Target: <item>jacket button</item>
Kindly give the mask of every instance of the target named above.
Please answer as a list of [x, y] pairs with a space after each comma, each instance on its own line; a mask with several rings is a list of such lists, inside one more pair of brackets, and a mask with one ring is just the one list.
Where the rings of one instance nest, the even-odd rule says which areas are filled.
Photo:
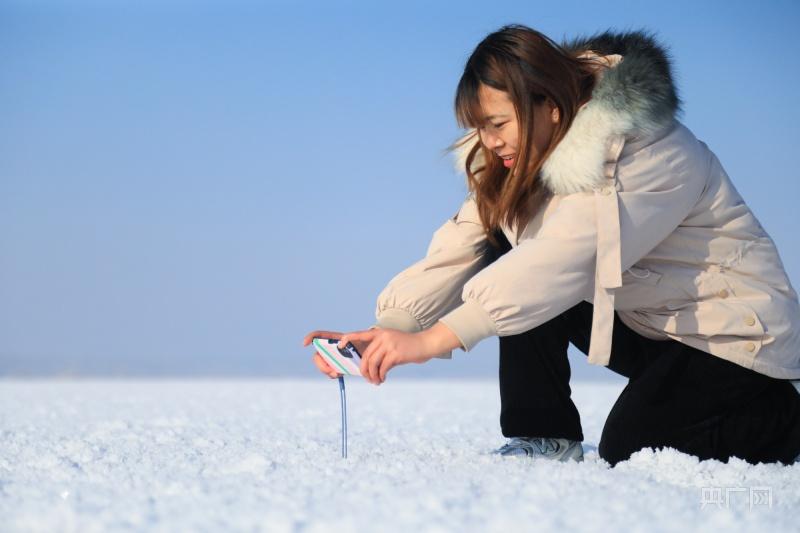
[[746, 325], [751, 326], [755, 325], [756, 320], [752, 317], [747, 317], [745, 320]]
[[745, 347], [748, 352], [754, 352], [756, 347], [755, 344], [751, 342], [747, 342], [749, 343], [746, 343]]
[[729, 296], [729, 292], [725, 289], [723, 289], [718, 292], [718, 296], [723, 299], [728, 297]]
[[607, 187], [602, 190], [602, 194], [606, 195], [610, 195], [612, 192], [611, 188], [609, 187]]

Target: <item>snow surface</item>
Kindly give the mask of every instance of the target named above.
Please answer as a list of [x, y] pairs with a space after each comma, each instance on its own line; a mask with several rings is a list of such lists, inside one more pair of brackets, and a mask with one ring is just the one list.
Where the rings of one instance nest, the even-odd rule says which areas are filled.
[[[797, 531], [800, 518], [800, 465], [703, 462], [673, 450], [644, 450], [612, 469], [597, 455], [596, 448], [605, 418], [621, 387], [619, 383], [573, 382], [573, 394], [584, 424], [586, 458], [582, 464], [496, 457], [488, 453], [503, 443], [498, 424], [499, 400], [496, 382], [387, 380], [380, 388], [352, 379], [348, 381], [349, 459], [341, 459], [339, 399], [337, 381], [322, 377], [314, 380], [206, 381], [116, 381], [0, 380], [0, 531], [21, 531], [440, 531], [578, 530], [585, 531]], [[767, 488], [772, 500], [771, 507], [762, 495]]]

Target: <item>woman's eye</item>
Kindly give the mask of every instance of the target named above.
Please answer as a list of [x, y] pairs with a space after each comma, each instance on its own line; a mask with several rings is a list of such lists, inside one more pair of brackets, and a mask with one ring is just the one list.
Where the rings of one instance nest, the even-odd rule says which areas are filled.
[[504, 127], [505, 123], [500, 123], [502, 124], [493, 124], [493, 127], [497, 129], [500, 129], [503, 125]]

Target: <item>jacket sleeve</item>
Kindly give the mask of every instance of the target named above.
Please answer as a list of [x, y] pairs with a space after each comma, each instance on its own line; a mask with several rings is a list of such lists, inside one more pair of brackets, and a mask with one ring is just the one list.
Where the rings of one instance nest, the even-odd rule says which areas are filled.
[[[461, 304], [461, 294], [464, 284], [486, 265], [485, 253], [488, 242], [480, 220], [474, 199], [471, 194], [463, 203], [456, 214], [435, 231], [424, 258], [394, 276], [378, 296], [375, 315], [378, 322], [373, 327], [393, 328], [408, 332], [418, 332], [433, 326], [439, 318]], [[436, 357], [451, 358], [451, 351]]]
[[[527, 331], [553, 318], [583, 300], [590, 301], [594, 292], [597, 263], [598, 224], [607, 224], [618, 217], [619, 247], [615, 258], [601, 256], [600, 261], [611, 261], [622, 272], [636, 263], [678, 227], [696, 204], [703, 192], [708, 172], [707, 161], [693, 151], [687, 154], [676, 150], [661, 157], [639, 159], [627, 168], [619, 167], [618, 179], [624, 190], [617, 192], [613, 185], [558, 197], [558, 204], [543, 222], [535, 237], [523, 240], [518, 246], [478, 273], [464, 285], [461, 305], [440, 319], [456, 334], [467, 352], [486, 337], [514, 335]], [[607, 210], [609, 205], [619, 206], [614, 216]], [[606, 201], [613, 194], [617, 195], [617, 201], [611, 204]]]

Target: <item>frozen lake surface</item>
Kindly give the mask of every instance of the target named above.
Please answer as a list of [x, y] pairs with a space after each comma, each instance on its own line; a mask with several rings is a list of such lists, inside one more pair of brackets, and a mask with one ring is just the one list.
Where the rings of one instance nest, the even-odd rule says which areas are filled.
[[595, 452], [604, 420], [622, 386], [617, 383], [573, 382], [573, 396], [583, 416], [586, 457], [583, 463], [558, 463], [492, 456], [488, 452], [505, 442], [498, 427], [499, 400], [496, 382], [389, 380], [378, 388], [360, 381], [348, 381], [349, 458], [341, 459], [339, 398], [337, 381], [322, 377], [314, 380], [71, 381], [51, 380], [0, 380], [0, 531], [369, 531], [569, 531], [797, 531], [800, 520], [800, 465], [702, 462], [673, 450], [644, 450], [612, 469]]

